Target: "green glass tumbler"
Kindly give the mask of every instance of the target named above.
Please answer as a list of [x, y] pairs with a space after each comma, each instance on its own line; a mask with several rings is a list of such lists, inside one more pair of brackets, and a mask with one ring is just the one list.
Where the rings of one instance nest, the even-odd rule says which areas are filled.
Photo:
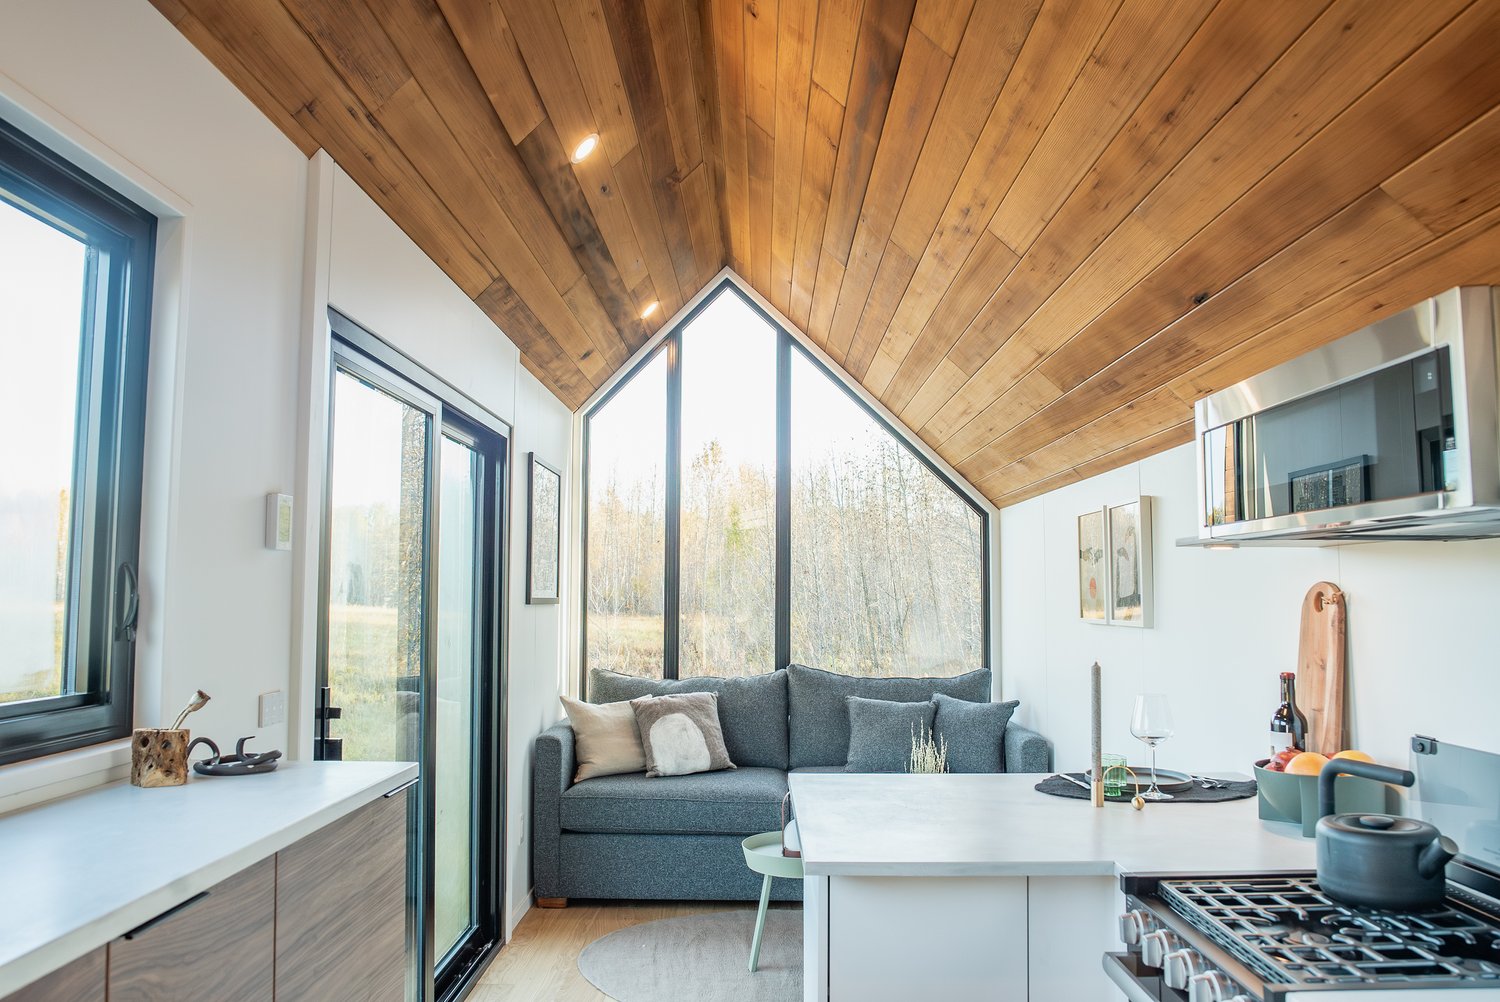
[[1101, 756], [1103, 775], [1104, 792], [1107, 797], [1116, 797], [1125, 795], [1129, 780], [1129, 774], [1126, 768], [1126, 759], [1123, 755], [1105, 753]]

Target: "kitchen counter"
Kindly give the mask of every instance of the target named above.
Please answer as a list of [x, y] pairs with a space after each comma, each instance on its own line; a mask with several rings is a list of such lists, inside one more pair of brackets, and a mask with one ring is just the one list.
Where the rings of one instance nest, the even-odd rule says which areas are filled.
[[801, 841], [804, 870], [804, 1000], [852, 999], [883, 1002], [923, 997], [994, 1002], [1118, 999], [1097, 960], [1106, 950], [1119, 949], [1116, 919], [1123, 907], [1117, 875], [1126, 872], [1232, 872], [1315, 869], [1315, 842], [1301, 837], [1299, 826], [1260, 821], [1255, 798], [1219, 803], [1149, 803], [1139, 813], [1126, 803], [1093, 808], [1087, 800], [1051, 797], [1034, 791], [1043, 775], [792, 774], [789, 779]]
[[1033, 790], [1045, 774], [942, 775], [793, 774], [790, 783], [802, 845], [805, 872], [811, 875], [918, 876], [1082, 876], [1170, 870], [1225, 871], [1314, 868], [1314, 840], [1302, 838], [1298, 826], [1260, 821], [1255, 798], [1212, 804], [1150, 804], [1138, 812], [1126, 803], [1109, 803], [1097, 810], [1085, 800], [1052, 797]]
[[145, 790], [120, 783], [0, 817], [0, 856], [4, 869], [0, 911], [0, 998], [76, 959], [417, 777], [415, 763], [329, 763], [286, 763], [268, 775], [237, 777], [192, 777], [186, 786]]

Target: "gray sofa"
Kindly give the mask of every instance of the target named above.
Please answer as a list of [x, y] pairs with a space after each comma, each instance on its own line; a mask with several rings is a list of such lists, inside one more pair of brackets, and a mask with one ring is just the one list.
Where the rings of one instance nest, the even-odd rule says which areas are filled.
[[[569, 898], [701, 900], [755, 900], [762, 878], [745, 867], [739, 843], [748, 835], [777, 829], [789, 772], [842, 772], [850, 743], [846, 696], [924, 703], [937, 693], [977, 702], [990, 700], [991, 672], [982, 670], [951, 678], [860, 678], [794, 665], [786, 670], [752, 677], [649, 680], [597, 670], [590, 673], [589, 700], [597, 703], [689, 691], [717, 691], [725, 744], [737, 769], [687, 776], [648, 778], [642, 773], [599, 777], [573, 784], [576, 766], [573, 730], [563, 721], [537, 737], [533, 765], [533, 879], [536, 898], [555, 904]], [[1004, 730], [1002, 761], [1006, 772], [1045, 772], [1050, 764], [1049, 744], [1034, 732], [1012, 722]], [[801, 899], [800, 881], [776, 881], [772, 896], [779, 900]]]

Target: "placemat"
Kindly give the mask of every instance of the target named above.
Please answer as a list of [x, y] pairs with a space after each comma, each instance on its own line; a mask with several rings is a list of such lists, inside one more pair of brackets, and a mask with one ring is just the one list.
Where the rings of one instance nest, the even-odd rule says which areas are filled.
[[[1205, 788], [1195, 782], [1190, 789], [1174, 792], [1171, 800], [1151, 801], [1152, 804], [1195, 803], [1208, 803], [1223, 802], [1254, 797], [1257, 792], [1257, 783], [1253, 780], [1231, 782], [1223, 788]], [[1034, 789], [1044, 794], [1071, 799], [1088, 800], [1091, 792], [1054, 774], [1036, 784]], [[1105, 798], [1112, 802], [1128, 803], [1133, 797], [1133, 793]], [[1083, 773], [1069, 774], [1083, 780]]]

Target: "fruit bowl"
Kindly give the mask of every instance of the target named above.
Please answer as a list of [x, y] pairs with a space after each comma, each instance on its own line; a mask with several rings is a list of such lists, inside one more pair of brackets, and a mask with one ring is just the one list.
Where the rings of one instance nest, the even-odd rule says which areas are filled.
[[[1303, 837], [1313, 837], [1318, 819], [1318, 775], [1299, 775], [1265, 769], [1268, 759], [1255, 762], [1254, 773], [1258, 788], [1259, 817], [1265, 820], [1288, 822], [1301, 826]], [[1386, 785], [1363, 778], [1344, 775], [1335, 780], [1335, 810], [1339, 813], [1387, 813]]]

